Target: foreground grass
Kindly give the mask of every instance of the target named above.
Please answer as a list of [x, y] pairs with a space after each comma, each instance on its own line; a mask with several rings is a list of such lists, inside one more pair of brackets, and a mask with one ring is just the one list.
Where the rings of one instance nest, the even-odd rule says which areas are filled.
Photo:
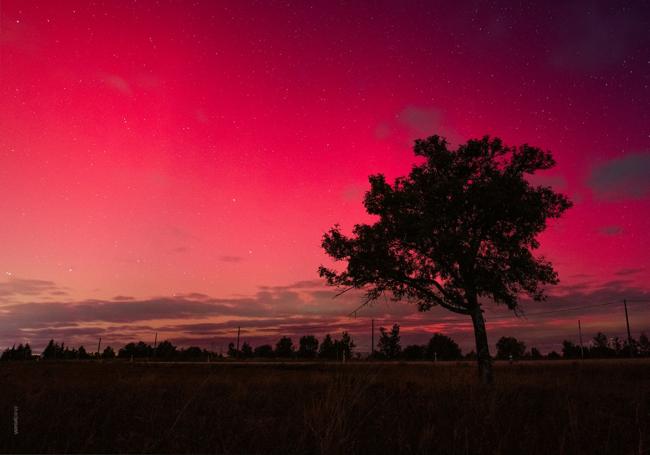
[[[76, 362], [62, 363], [0, 363], [0, 452], [78, 452], [293, 453], [424, 453], [469, 454], [516, 453], [539, 454], [650, 454], [650, 361], [537, 362], [496, 365], [496, 384], [489, 388], [478, 385], [474, 363], [436, 363], [377, 365], [370, 364], [252, 365], [214, 364], [198, 365]], [[13, 435], [14, 406], [18, 413], [18, 435]]]

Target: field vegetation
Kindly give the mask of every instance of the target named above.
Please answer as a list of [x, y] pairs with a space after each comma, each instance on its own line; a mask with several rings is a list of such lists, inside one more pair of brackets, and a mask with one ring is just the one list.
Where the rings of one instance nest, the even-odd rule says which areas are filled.
[[16, 362], [0, 362], [0, 408], [4, 417], [0, 453], [108, 453], [424, 453], [469, 454], [524, 453], [533, 454], [642, 454], [650, 449], [650, 360], [634, 359], [495, 362], [495, 384], [488, 386], [478, 383], [475, 362], [331, 362], [254, 364], [223, 362], [195, 364], [135, 362], [112, 360]]

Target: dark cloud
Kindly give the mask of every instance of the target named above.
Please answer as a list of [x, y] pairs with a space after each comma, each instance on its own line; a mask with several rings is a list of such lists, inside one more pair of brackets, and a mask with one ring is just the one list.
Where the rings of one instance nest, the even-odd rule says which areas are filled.
[[461, 138], [456, 131], [445, 123], [443, 114], [439, 109], [432, 107], [421, 107], [410, 105], [405, 108], [400, 112], [396, 116], [398, 123], [407, 128], [410, 139], [421, 138], [425, 138], [436, 134], [444, 137], [453, 144], [460, 142]]
[[26, 279], [14, 277], [9, 277], [8, 281], [4, 282], [0, 282], [0, 297], [21, 296], [33, 296], [46, 294], [57, 295], [63, 295], [67, 293], [64, 290], [51, 281], [34, 279]]
[[588, 184], [599, 199], [610, 200], [617, 200], [627, 198], [642, 198], [647, 196], [650, 192], [650, 153], [644, 152], [645, 153], [630, 154], [604, 162], [594, 167], [588, 180]]
[[555, 34], [555, 46], [550, 56], [550, 63], [559, 68], [585, 71], [590, 72], [599, 71], [621, 64], [629, 57], [633, 46], [643, 48], [642, 43], [649, 43], [648, 36], [643, 20], [644, 13], [638, 9], [647, 9], [641, 2], [629, 3], [623, 9], [614, 4], [600, 4], [591, 1], [565, 2], [556, 12], [552, 29], [546, 31]]
[[612, 225], [608, 226], [603, 226], [599, 228], [599, 232], [605, 235], [610, 236], [614, 236], [618, 235], [622, 233], [622, 228], [619, 226], [615, 225]]
[[623, 276], [636, 275], [646, 270], [643, 268], [624, 268], [615, 273], [619, 276]]

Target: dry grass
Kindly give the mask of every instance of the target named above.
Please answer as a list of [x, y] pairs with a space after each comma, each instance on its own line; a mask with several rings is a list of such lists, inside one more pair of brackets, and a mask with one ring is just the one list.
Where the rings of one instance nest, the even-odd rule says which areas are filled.
[[[373, 364], [247, 365], [220, 364], [202, 365], [164, 365], [117, 363], [0, 363], [0, 409], [3, 417], [0, 438], [0, 452], [83, 452], [288, 453], [429, 453], [462, 454], [520, 453], [533, 454], [631, 454], [650, 453], [650, 361], [538, 362], [497, 365], [495, 385], [488, 389], [477, 384], [474, 363], [436, 363], [378, 365]], [[19, 434], [13, 437], [13, 406], [19, 406]]]

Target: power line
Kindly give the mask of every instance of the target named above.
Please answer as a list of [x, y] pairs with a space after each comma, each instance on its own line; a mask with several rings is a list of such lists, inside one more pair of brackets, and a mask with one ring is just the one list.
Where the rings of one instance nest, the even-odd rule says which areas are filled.
[[[548, 315], [587, 309], [619, 304], [623, 304], [623, 300], [619, 301], [613, 301], [587, 305], [577, 306], [566, 308], [562, 308], [554, 310], [526, 313], [522, 315], [525, 319], [531, 316], [535, 316]], [[497, 315], [493, 316], [487, 316], [485, 320], [496, 320], [513, 319], [512, 315]], [[650, 303], [650, 299], [627, 299], [627, 303]], [[466, 322], [466, 319], [446, 319], [441, 322]]]

